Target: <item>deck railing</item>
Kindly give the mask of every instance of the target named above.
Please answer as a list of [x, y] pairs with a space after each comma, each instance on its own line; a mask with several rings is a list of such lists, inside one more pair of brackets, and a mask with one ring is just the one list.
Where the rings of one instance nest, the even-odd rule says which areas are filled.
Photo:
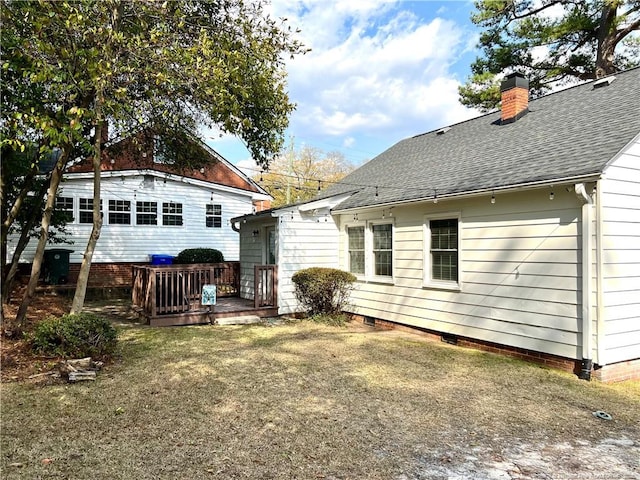
[[132, 304], [143, 310], [144, 314], [150, 318], [168, 314], [180, 314], [190, 312], [198, 312], [202, 311], [201, 300], [202, 286], [207, 285], [216, 285], [218, 297], [239, 295], [240, 277], [240, 262], [226, 262], [214, 264], [173, 265], [157, 266], [133, 266]]
[[278, 290], [277, 279], [277, 266], [273, 265], [256, 265], [254, 268], [254, 304], [255, 308], [272, 307], [277, 307]]

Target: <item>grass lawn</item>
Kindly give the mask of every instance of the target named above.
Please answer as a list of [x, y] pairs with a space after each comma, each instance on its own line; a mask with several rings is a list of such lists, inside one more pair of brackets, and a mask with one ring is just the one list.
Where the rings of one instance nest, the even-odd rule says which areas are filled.
[[[363, 326], [331, 327], [303, 321], [272, 326], [151, 328], [132, 325], [121, 330], [119, 359], [101, 372], [94, 383], [44, 385], [25, 382], [2, 383], [1, 478], [138, 479], [290, 479], [589, 478], [640, 478], [640, 381], [611, 385], [583, 382], [571, 375], [487, 353], [427, 341], [416, 335], [376, 331]], [[594, 417], [592, 412], [602, 409], [613, 416], [611, 422]]]

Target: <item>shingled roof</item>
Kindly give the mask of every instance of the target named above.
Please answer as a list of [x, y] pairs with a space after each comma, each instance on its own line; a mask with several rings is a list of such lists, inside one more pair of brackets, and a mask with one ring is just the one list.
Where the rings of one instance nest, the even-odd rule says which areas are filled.
[[530, 101], [528, 113], [514, 123], [500, 124], [500, 110], [444, 128], [402, 140], [326, 190], [323, 197], [349, 191], [357, 192], [337, 207], [336, 211], [361, 207], [418, 201], [432, 199], [436, 195], [440, 198], [521, 186], [585, 179], [601, 174], [609, 161], [640, 133], [640, 67], [614, 74], [615, 80], [585, 83]]

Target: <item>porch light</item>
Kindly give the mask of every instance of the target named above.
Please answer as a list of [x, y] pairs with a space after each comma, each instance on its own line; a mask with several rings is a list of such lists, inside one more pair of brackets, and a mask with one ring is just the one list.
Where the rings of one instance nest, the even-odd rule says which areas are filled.
[[495, 204], [496, 200], [495, 195], [492, 191], [491, 202], [491, 204]]
[[256, 229], [257, 230], [253, 230], [252, 233], [253, 237], [255, 237], [259, 236], [260, 232], [260, 231]]

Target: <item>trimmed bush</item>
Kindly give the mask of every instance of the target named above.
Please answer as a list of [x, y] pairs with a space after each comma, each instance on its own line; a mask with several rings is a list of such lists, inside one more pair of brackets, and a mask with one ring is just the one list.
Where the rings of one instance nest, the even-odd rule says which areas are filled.
[[181, 264], [210, 263], [219, 263], [224, 262], [224, 256], [219, 250], [210, 248], [192, 248], [181, 251], [174, 259], [172, 263]]
[[50, 317], [36, 325], [31, 336], [31, 345], [35, 352], [46, 355], [59, 356], [70, 358], [81, 358], [85, 357], [100, 358], [112, 354], [115, 350], [117, 342], [117, 331], [107, 319], [91, 313], [80, 313], [64, 315], [60, 317]]
[[356, 278], [353, 274], [338, 269], [318, 267], [313, 267], [295, 272], [292, 278], [295, 288], [295, 295], [298, 301], [312, 316], [320, 314], [335, 315], [341, 313], [346, 306], [348, 298]]

